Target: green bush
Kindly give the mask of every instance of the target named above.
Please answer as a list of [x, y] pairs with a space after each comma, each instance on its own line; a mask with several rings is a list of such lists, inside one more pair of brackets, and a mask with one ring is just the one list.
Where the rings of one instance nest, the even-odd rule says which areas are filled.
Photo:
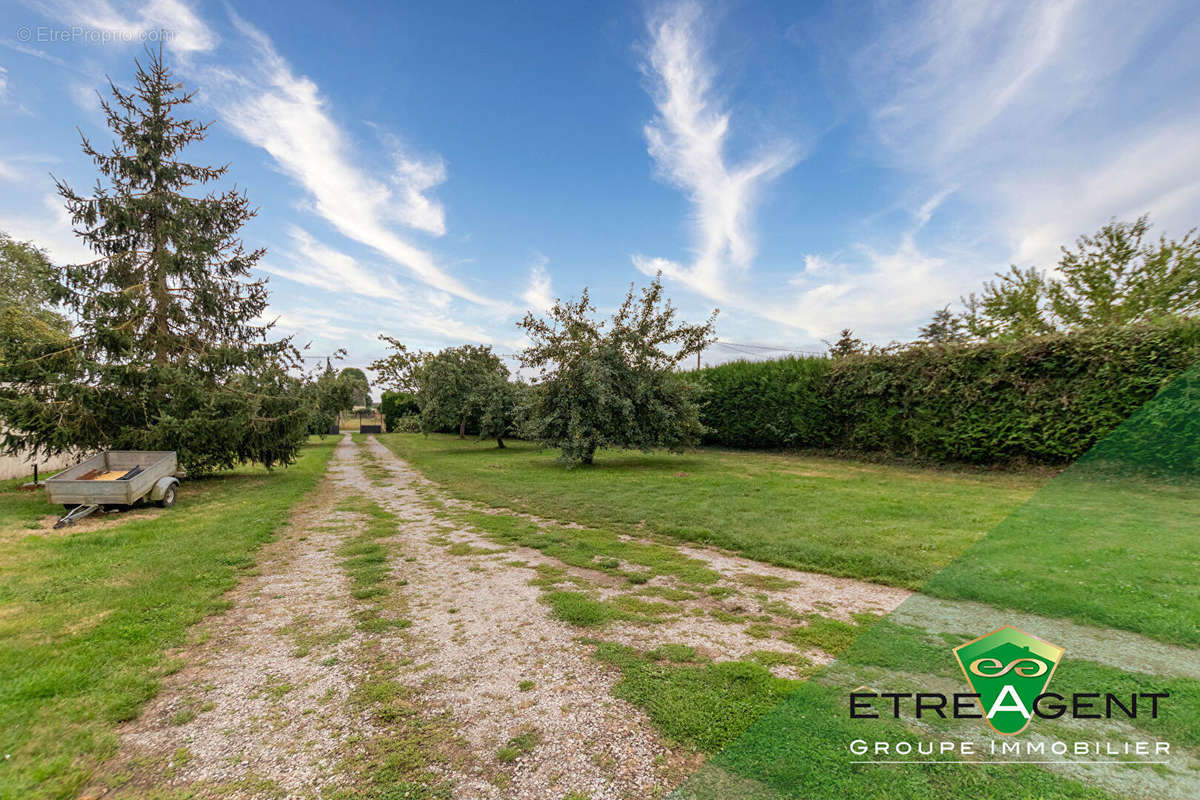
[[418, 414], [409, 414], [389, 420], [386, 430], [390, 433], [421, 433], [421, 420]]
[[727, 446], [767, 448], [808, 447], [886, 453], [914, 458], [986, 464], [1019, 460], [1055, 464], [1075, 460], [1200, 358], [1200, 320], [1028, 338], [1020, 341], [911, 347], [896, 353], [851, 356], [840, 359], [787, 359], [760, 363], [740, 362], [700, 371], [707, 390], [701, 419], [708, 429], [706, 442]]
[[388, 431], [394, 432], [400, 430], [398, 426], [402, 417], [419, 414], [419, 409], [414, 395], [406, 392], [384, 391], [381, 398], [380, 409]]

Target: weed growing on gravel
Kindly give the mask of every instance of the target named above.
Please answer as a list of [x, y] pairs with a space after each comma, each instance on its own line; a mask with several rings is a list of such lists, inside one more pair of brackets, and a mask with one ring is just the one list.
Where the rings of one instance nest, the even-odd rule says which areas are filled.
[[673, 602], [681, 602], [694, 599], [696, 596], [693, 592], [677, 589], [671, 587], [657, 586], [646, 586], [636, 591], [636, 595], [658, 597]]
[[769, 669], [774, 666], [790, 666], [803, 671], [807, 671], [814, 666], [811, 660], [802, 654], [767, 650], [755, 650], [750, 655], [750, 659]]
[[392, 477], [391, 473], [385, 468], [378, 463], [373, 453], [367, 449], [359, 448], [358, 451], [360, 466], [364, 474], [374, 485], [378, 486], [387, 485]]
[[[584, 579], [569, 575], [565, 568], [546, 564], [539, 564], [532, 568], [537, 572], [538, 577], [530, 581], [530, 585], [536, 586], [546, 589], [552, 589], [563, 583], [570, 583], [586, 589], [592, 585]], [[521, 563], [522, 567], [529, 566]]]
[[650, 624], [662, 622], [664, 613], [677, 612], [677, 608], [671, 604], [646, 601], [630, 595], [623, 595], [610, 600], [597, 600], [582, 592], [555, 589], [544, 593], [541, 600], [551, 606], [551, 614], [554, 618], [582, 627], [598, 627], [612, 620], [625, 620], [640, 623]]
[[581, 592], [556, 590], [545, 593], [542, 598], [551, 608], [551, 615], [557, 619], [582, 627], [590, 627], [599, 626], [611, 620], [624, 618], [628, 615], [609, 603], [594, 600]]
[[292, 623], [279, 629], [280, 634], [288, 635], [293, 639], [294, 648], [292, 653], [293, 657], [300, 658], [308, 656], [315, 648], [321, 650], [334, 646], [350, 636], [350, 632], [343, 628], [321, 631], [316, 630], [314, 621], [310, 615], [298, 615], [293, 618]]
[[339, 505], [338, 510], [366, 516], [366, 525], [360, 529], [357, 535], [344, 541], [338, 548], [338, 555], [342, 557], [340, 564], [351, 580], [351, 594], [356, 600], [367, 601], [354, 614], [360, 631], [375, 633], [397, 627], [409, 627], [411, 621], [386, 617], [381, 614], [383, 601], [390, 594], [387, 582], [390, 571], [388, 564], [389, 550], [378, 540], [395, 535], [397, 521], [396, 516], [375, 502], [359, 496], [345, 498]]
[[500, 549], [484, 548], [474, 546], [467, 542], [454, 542], [446, 547], [447, 553], [454, 556], [493, 555], [504, 551]]
[[776, 600], [764, 599], [760, 601], [764, 612], [773, 615], [793, 620], [799, 621], [805, 619], [804, 615], [797, 611], [785, 602]]
[[170, 718], [170, 724], [177, 726], [183, 725], [194, 720], [197, 715], [197, 710], [193, 707], [189, 706], [174, 713]]
[[653, 650], [647, 652], [646, 657], [655, 661], [667, 660], [674, 663], [685, 663], [699, 661], [694, 647], [679, 644], [667, 643], [659, 646]]
[[767, 591], [782, 591], [797, 585], [798, 582], [782, 578], [773, 575], [744, 572], [733, 576], [735, 580], [749, 587]]
[[414, 690], [397, 681], [398, 666], [384, 658], [376, 643], [364, 647], [364, 660], [370, 665], [366, 678], [350, 693], [351, 706], [368, 715], [379, 734], [355, 745], [353, 753], [343, 758], [340, 773], [357, 777], [361, 785], [338, 788], [328, 794], [329, 800], [359, 800], [363, 798], [410, 798], [414, 800], [447, 800], [452, 797], [452, 784], [435, 770], [452, 762], [454, 753], [460, 746], [448, 717], [425, 718], [413, 699]]
[[777, 629], [773, 626], [763, 622], [753, 622], [745, 627], [745, 633], [753, 638], [763, 639], [771, 637]]
[[509, 739], [505, 746], [498, 749], [496, 753], [496, 760], [501, 763], [511, 763], [521, 756], [529, 754], [542, 740], [541, 732], [531, 728]]
[[281, 676], [275, 675], [268, 675], [267, 680], [253, 692], [252, 696], [261, 696], [273, 702], [277, 702], [294, 689], [294, 685], [286, 681], [282, 680]]
[[634, 615], [647, 618], [656, 621], [664, 615], [678, 613], [678, 607], [671, 603], [645, 600], [632, 595], [621, 595], [614, 598], [611, 602], [622, 610]]

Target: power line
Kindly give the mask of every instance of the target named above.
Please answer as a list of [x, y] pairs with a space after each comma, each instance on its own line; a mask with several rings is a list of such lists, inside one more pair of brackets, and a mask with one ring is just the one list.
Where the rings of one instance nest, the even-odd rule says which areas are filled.
[[823, 357], [827, 354], [822, 352], [800, 349], [787, 346], [768, 345], [734, 342], [726, 340], [718, 340], [713, 346], [749, 355], [757, 355], [771, 353], [784, 353], [796, 355], [815, 357]]

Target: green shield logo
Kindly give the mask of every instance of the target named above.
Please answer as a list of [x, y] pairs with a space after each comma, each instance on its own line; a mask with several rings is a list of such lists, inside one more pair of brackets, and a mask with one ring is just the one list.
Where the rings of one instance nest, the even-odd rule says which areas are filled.
[[1006, 626], [955, 648], [954, 653], [973, 691], [979, 695], [979, 702], [986, 721], [998, 734], [1013, 735], [1024, 730], [1031, 721], [1035, 699], [1045, 691], [1064, 651], [1064, 649], [1010, 626]]

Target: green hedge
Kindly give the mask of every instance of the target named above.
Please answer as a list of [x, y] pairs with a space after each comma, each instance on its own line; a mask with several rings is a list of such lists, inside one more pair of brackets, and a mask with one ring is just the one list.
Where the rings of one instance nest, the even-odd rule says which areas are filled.
[[984, 464], [1021, 460], [1045, 464], [1073, 461], [1200, 358], [1200, 320], [1032, 338], [1020, 341], [950, 346], [915, 346], [894, 354], [853, 356], [841, 359], [787, 359], [764, 362], [737, 362], [699, 371], [707, 390], [702, 419], [709, 431], [705, 441], [724, 446], [760, 448], [815, 447]]
[[701, 419], [708, 429], [705, 440], [710, 443], [739, 448], [771, 448], [824, 446], [828, 444], [827, 404], [824, 394], [824, 387], [832, 361], [818, 358], [788, 358], [761, 362], [735, 362], [701, 370], [700, 374], [705, 388]]

